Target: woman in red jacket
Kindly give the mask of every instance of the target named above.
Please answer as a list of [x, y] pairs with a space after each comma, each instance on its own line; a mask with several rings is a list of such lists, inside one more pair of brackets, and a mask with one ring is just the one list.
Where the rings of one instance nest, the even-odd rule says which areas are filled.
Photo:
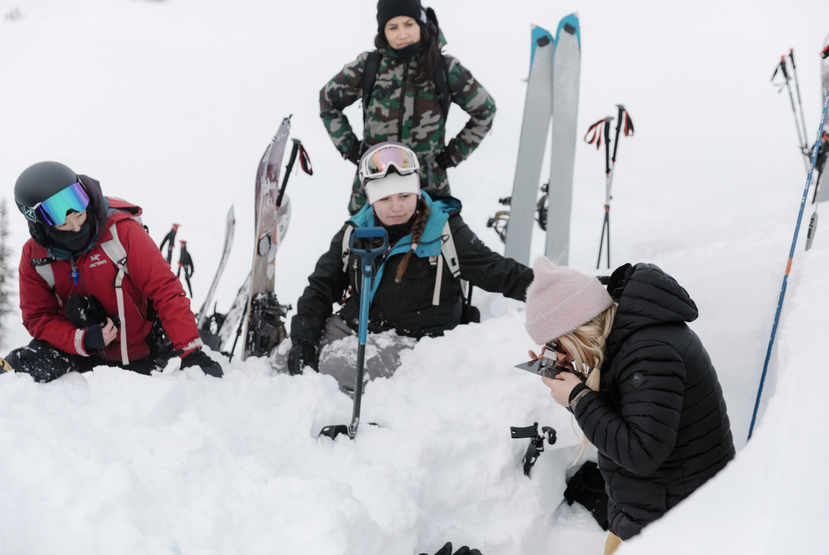
[[141, 209], [122, 200], [104, 197], [98, 182], [56, 162], [41, 162], [25, 170], [17, 180], [14, 191], [16, 204], [28, 221], [31, 238], [24, 246], [19, 270], [20, 288], [19, 292], [23, 323], [34, 339], [28, 346], [14, 351], [6, 358], [15, 371], [29, 373], [38, 381], [50, 381], [70, 371], [87, 371], [98, 365], [117, 366], [148, 375], [156, 363], [151, 353], [151, 332], [156, 311], [165, 330], [182, 360], [181, 367], [198, 366], [207, 374], [218, 377], [223, 374], [220, 365], [203, 353], [195, 320], [183, 288], [138, 219]]

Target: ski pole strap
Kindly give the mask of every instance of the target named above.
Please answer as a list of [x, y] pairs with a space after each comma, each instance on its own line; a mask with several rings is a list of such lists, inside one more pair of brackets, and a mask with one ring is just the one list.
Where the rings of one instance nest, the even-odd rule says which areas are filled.
[[623, 109], [624, 113], [624, 136], [629, 137], [634, 135], [634, 126], [631, 118], [630, 117], [629, 112], [625, 109]]
[[310, 158], [304, 146], [300, 142], [299, 149], [300, 165], [302, 170], [309, 175], [313, 175], [313, 170]]
[[[789, 80], [788, 74], [785, 65], [785, 56], [781, 56], [781, 61], [777, 65], [771, 79], [772, 84], [777, 87], [778, 93], [782, 92]], [[784, 78], [784, 82], [776, 82], [775, 79], [778, 74], [780, 71]]]
[[602, 143], [602, 137], [601, 139], [602, 130], [602, 124], [605, 122], [606, 118], [604, 118], [591, 125], [584, 137], [584, 141], [592, 145], [595, 141], [597, 150], [599, 149]]

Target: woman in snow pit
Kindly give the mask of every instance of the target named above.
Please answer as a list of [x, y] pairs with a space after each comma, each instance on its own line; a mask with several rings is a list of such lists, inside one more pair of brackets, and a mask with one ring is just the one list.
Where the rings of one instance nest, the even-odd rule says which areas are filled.
[[536, 344], [543, 345], [542, 357], [559, 372], [554, 379], [542, 377], [556, 402], [573, 413], [586, 439], [598, 448], [598, 464], [607, 485], [609, 534], [605, 553], [611, 553], [621, 541], [635, 536], [649, 523], [655, 521], [722, 469], [735, 455], [726, 406], [714, 367], [698, 336], [685, 324], [698, 318], [697, 308], [687, 293], [673, 278], [654, 265], [641, 263], [634, 266], [627, 264], [613, 272], [606, 291], [597, 279], [539, 257], [534, 264], [535, 278], [527, 292], [526, 329]]
[[[50, 381], [70, 371], [86, 372], [99, 365], [116, 366], [149, 375], [155, 364], [150, 343], [154, 317], [147, 303], [151, 298], [164, 328], [181, 358], [181, 367], [198, 366], [207, 374], [218, 377], [222, 375], [221, 366], [200, 350], [202, 345], [189, 302], [180, 283], [146, 231], [137, 219], [142, 209], [122, 200], [103, 196], [99, 182], [85, 175], [77, 175], [65, 165], [55, 162], [41, 162], [26, 169], [18, 178], [14, 191], [16, 204], [27, 220], [31, 237], [24, 246], [19, 271], [19, 292], [23, 323], [34, 339], [25, 347], [13, 351], [6, 359], [15, 371], [29, 373], [37, 381]], [[115, 261], [126, 259], [125, 273], [120, 273]]]
[[[358, 327], [361, 275], [360, 258], [348, 250], [346, 235], [357, 227], [383, 226], [388, 234], [390, 247], [386, 254], [375, 259], [367, 331], [374, 333], [388, 332], [380, 337], [369, 337], [365, 370], [369, 377], [390, 376], [398, 366], [398, 353], [401, 348], [412, 345], [421, 337], [441, 335], [461, 323], [464, 303], [460, 279], [467, 279], [472, 285], [522, 301], [533, 274], [531, 269], [489, 250], [466, 225], [460, 216], [461, 202], [449, 196], [431, 196], [420, 188], [418, 158], [412, 150], [399, 143], [385, 142], [370, 148], [360, 161], [360, 175], [369, 202], [332, 238], [329, 251], [320, 258], [305, 290], [297, 304], [297, 312], [291, 323], [291, 348], [286, 362], [290, 374], [300, 374], [306, 365], [336, 378], [344, 391], [353, 389], [356, 343], [333, 343], [339, 339], [354, 335]], [[450, 231], [461, 275], [454, 277], [442, 251], [449, 252], [449, 241], [440, 239]], [[333, 303], [344, 304], [338, 314], [332, 315]], [[372, 343], [380, 352], [372, 357]]]
[[[449, 192], [447, 169], [456, 166], [470, 156], [491, 129], [496, 109], [493, 98], [455, 58], [440, 52], [445, 43], [433, 10], [421, 7], [421, 0], [379, 0], [377, 6], [378, 32], [374, 41], [377, 51], [363, 52], [320, 90], [320, 115], [337, 149], [343, 157], [357, 165], [363, 153], [381, 141], [394, 140], [405, 144], [416, 152], [421, 164], [419, 173], [423, 190], [443, 189]], [[470, 118], [460, 133], [445, 145], [446, 119], [451, 101], [469, 114]], [[358, 140], [343, 110], [358, 100], [363, 100], [364, 139]], [[358, 174], [353, 182], [349, 211], [353, 216], [367, 202]]]

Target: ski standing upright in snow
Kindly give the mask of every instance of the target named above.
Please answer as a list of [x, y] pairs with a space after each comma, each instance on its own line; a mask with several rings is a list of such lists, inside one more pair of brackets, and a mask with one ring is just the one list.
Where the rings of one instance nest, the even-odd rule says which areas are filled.
[[[235, 217], [234, 206], [231, 206], [227, 214], [226, 223], [226, 228], [222, 253], [219, 265], [205, 300], [198, 314], [198, 326], [200, 330], [207, 330], [210, 325], [210, 320], [216, 317], [215, 309], [213, 316], [208, 316], [208, 312], [219, 282], [227, 263], [232, 247], [235, 230]], [[217, 322], [217, 329], [221, 328], [222, 322]]]
[[[829, 187], [823, 187], [823, 183], [828, 170], [827, 158], [829, 158], [829, 134], [825, 129], [820, 142], [817, 164], [818, 176], [813, 202], [823, 202], [829, 199]], [[821, 61], [821, 98], [824, 100], [829, 92], [829, 34], [824, 40], [822, 51], [820, 55]]]
[[287, 222], [280, 224], [279, 211], [293, 166], [298, 154], [302, 169], [309, 175], [314, 174], [307, 154], [299, 139], [294, 139], [289, 162], [280, 189], [279, 178], [281, 165], [290, 130], [290, 116], [285, 118], [262, 158], [257, 181], [259, 188], [257, 197], [256, 242], [254, 248], [253, 263], [245, 329], [245, 343], [242, 355], [242, 361], [249, 356], [269, 356], [271, 352], [287, 335], [282, 319], [291, 307], [279, 305], [275, 291], [275, 259], [280, 237], [284, 235]]
[[533, 26], [531, 33], [531, 61], [513, 190], [509, 203], [510, 209], [506, 232], [505, 256], [527, 265], [529, 264], [532, 235], [533, 217], [552, 110], [552, 97], [553, 53], [556, 45], [553, 36], [546, 30], [538, 26]]
[[553, 65], [553, 121], [551, 147], [551, 162], [548, 188], [547, 235], [545, 256], [559, 266], [569, 265], [569, 240], [575, 153], [577, 138], [577, 123], [580, 80], [580, 28], [578, 14], [574, 13], [567, 16], [560, 21], [557, 31]]
[[[510, 211], [504, 234], [499, 231], [499, 235], [505, 235], [505, 255], [524, 264], [529, 264], [532, 235], [533, 214], [539, 210], [539, 225], [547, 231], [545, 255], [559, 265], [567, 265], [569, 260], [569, 237], [580, 74], [580, 32], [578, 15], [573, 13], [560, 20], [555, 37], [548, 31], [533, 25], [531, 40], [531, 64], [513, 192], [509, 200]], [[543, 214], [543, 203], [538, 202], [539, 182], [551, 117], [552, 121], [551, 158], [550, 174], [547, 189], [547, 212]], [[490, 227], [503, 227], [504, 214], [499, 213], [490, 223]]]

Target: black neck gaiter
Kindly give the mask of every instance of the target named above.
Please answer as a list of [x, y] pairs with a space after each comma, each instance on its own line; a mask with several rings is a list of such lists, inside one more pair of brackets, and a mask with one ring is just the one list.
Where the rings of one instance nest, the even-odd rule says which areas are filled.
[[48, 231], [49, 241], [56, 247], [72, 255], [80, 254], [89, 246], [93, 231], [93, 227], [91, 223], [91, 218], [88, 217], [78, 232], [68, 231], [63, 231], [52, 228]]
[[396, 55], [403, 59], [408, 59], [421, 52], [425, 49], [421, 41], [419, 41], [400, 49], [392, 49]]
[[410, 233], [414, 222], [417, 216], [417, 212], [415, 212], [409, 220], [405, 223], [388, 226], [381, 223], [388, 233], [389, 245], [394, 245], [403, 237]]

